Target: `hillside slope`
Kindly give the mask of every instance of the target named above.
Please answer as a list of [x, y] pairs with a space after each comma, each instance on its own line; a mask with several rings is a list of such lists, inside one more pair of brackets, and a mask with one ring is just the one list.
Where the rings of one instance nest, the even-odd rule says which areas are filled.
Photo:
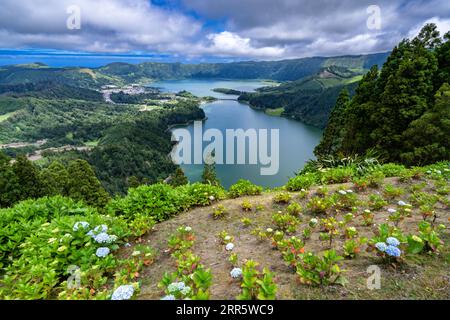
[[[273, 203], [278, 193], [269, 192], [262, 195], [222, 201], [214, 206], [198, 208], [179, 215], [170, 220], [156, 225], [153, 231], [138, 242], [148, 244], [156, 248], [160, 253], [153, 264], [140, 273], [139, 278], [143, 283], [139, 299], [160, 299], [164, 294], [158, 287], [158, 282], [162, 279], [165, 272], [172, 272], [176, 270], [175, 260], [167, 250], [167, 240], [181, 226], [190, 226], [195, 234], [195, 241], [192, 251], [212, 273], [211, 299], [235, 299], [241, 292], [239, 280], [234, 280], [229, 276], [233, 265], [228, 261], [229, 255], [217, 234], [225, 230], [232, 238], [235, 246], [232, 252], [238, 255], [238, 266], [242, 266], [246, 260], [252, 259], [276, 274], [274, 279], [278, 288], [277, 299], [450, 299], [448, 248], [450, 237], [448, 231], [450, 214], [447, 207], [440, 205], [436, 208], [437, 217], [436, 224], [445, 224], [448, 230], [443, 235], [445, 249], [441, 255], [434, 256], [405, 254], [407, 262], [399, 268], [383, 264], [374, 252], [366, 252], [367, 245], [361, 245], [356, 258], [343, 260], [341, 267], [348, 281], [345, 286], [311, 286], [301, 283], [294, 267], [288, 266], [270, 236], [259, 237], [253, 234], [255, 229], [265, 234], [266, 228], [280, 229], [272, 220], [272, 214], [279, 212], [286, 212], [287, 205]], [[387, 208], [399, 208], [398, 201], [411, 199], [413, 188], [426, 183], [422, 191], [430, 194], [434, 192], [434, 184], [431, 180], [423, 179], [405, 183], [400, 182], [398, 178], [387, 178], [380, 187], [358, 192], [352, 184], [343, 184], [329, 185], [328, 194], [336, 194], [338, 190], [354, 190], [360, 202], [355, 210], [343, 210], [336, 215], [336, 220], [342, 220], [344, 215], [351, 211], [356, 217], [343, 228], [356, 227], [359, 237], [375, 237], [380, 224], [386, 223], [388, 218]], [[375, 225], [365, 225], [361, 211], [370, 207], [369, 195], [381, 193], [388, 184], [406, 191], [403, 195], [391, 198], [383, 208], [373, 209]], [[304, 209], [298, 217], [302, 222], [296, 227], [296, 231], [285, 235], [286, 240], [293, 235], [302, 240], [302, 230], [306, 229], [311, 218], [326, 218], [312, 214], [306, 207], [309, 200], [320, 193], [320, 188], [315, 187], [310, 189], [306, 197], [301, 198], [298, 193], [291, 193], [292, 199], [289, 203], [299, 203]], [[319, 240], [320, 226], [314, 228], [310, 239], [305, 240], [304, 251], [317, 253], [329, 249], [328, 242]], [[381, 267], [381, 290], [370, 290], [366, 288], [367, 269], [371, 264]], [[415, 205], [412, 215], [399, 224], [400, 232], [415, 234], [422, 218]], [[343, 256], [343, 243], [348, 240], [341, 234], [331, 243], [338, 253]], [[220, 204], [226, 208], [227, 213], [222, 219], [213, 219], [212, 213]], [[243, 212], [241, 205], [247, 199], [253, 206], [252, 212]], [[241, 218], [249, 218], [253, 223], [247, 227], [241, 222]], [[125, 251], [131, 255], [134, 248], [130, 248]]]
[[307, 124], [322, 128], [326, 126], [331, 111], [340, 92], [346, 87], [352, 96], [362, 76], [362, 71], [355, 71], [346, 67], [339, 67], [332, 65], [321, 69], [317, 74], [295, 81], [284, 83], [275, 87], [268, 87], [262, 88], [255, 93], [245, 93], [240, 96], [238, 100], [249, 103], [253, 108], [269, 111], [273, 109], [283, 108], [281, 115], [301, 121]]

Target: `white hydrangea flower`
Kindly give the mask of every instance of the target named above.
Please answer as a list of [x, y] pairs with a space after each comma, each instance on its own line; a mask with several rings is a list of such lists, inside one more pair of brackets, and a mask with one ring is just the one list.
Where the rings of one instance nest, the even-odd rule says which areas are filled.
[[390, 213], [394, 213], [397, 211], [395, 209], [391, 208], [390, 208], [386, 210]]
[[404, 201], [400, 200], [399, 202], [398, 200], [398, 205], [401, 206], [406, 206], [407, 205]]
[[102, 258], [106, 257], [110, 252], [110, 249], [106, 247], [101, 247], [97, 249], [96, 254], [97, 257]]
[[76, 222], [73, 227], [73, 231], [76, 232], [80, 229], [81, 226], [84, 229], [88, 229], [89, 227], [89, 223], [85, 221], [79, 221], [81, 222]]
[[95, 236], [94, 235], [94, 240], [98, 243], [108, 243], [110, 242], [110, 238], [108, 234], [103, 232], [99, 234]]
[[230, 276], [235, 279], [241, 277], [242, 275], [242, 269], [240, 268], [233, 268], [230, 273]]
[[226, 246], [226, 250], [229, 251], [233, 250], [234, 248], [234, 244], [232, 243], [228, 243]]
[[106, 233], [108, 231], [108, 227], [106, 225], [102, 224], [103, 225], [100, 225], [94, 228], [94, 232]]
[[342, 195], [346, 195], [347, 193], [347, 192], [343, 190], [339, 190], [339, 193]]
[[209, 199], [210, 201], [214, 201], [215, 199], [215, 197], [214, 196], [210, 196]]
[[122, 285], [115, 290], [111, 298], [111, 300], [128, 300], [132, 298], [134, 293], [134, 287], [131, 285]]
[[353, 193], [353, 190], [349, 189], [350, 190], [346, 190], [347, 193]]
[[185, 226], [185, 231], [188, 232], [192, 231], [192, 228], [188, 226], [186, 228]]

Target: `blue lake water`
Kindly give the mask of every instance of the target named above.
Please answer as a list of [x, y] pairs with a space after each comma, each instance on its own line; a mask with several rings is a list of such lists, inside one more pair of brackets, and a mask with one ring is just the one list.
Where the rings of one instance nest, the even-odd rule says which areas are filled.
[[[270, 116], [261, 111], [255, 110], [237, 101], [222, 100], [206, 104], [203, 107], [207, 117], [202, 126], [204, 131], [211, 128], [220, 130], [225, 138], [227, 129], [269, 129], [279, 129], [279, 172], [274, 175], [261, 175], [260, 167], [268, 167], [260, 164], [253, 165], [247, 164], [242, 165], [236, 164], [216, 164], [217, 174], [223, 185], [227, 188], [241, 178], [247, 179], [259, 185], [267, 187], [275, 187], [284, 185], [295, 172], [302, 168], [307, 160], [313, 158], [313, 149], [319, 142], [322, 134], [321, 130], [290, 119], [280, 117]], [[228, 99], [236, 97], [213, 92], [214, 88], [226, 88], [244, 91], [251, 91], [268, 84], [258, 81], [196, 80], [179, 80], [152, 83], [151, 86], [159, 87], [166, 92], [175, 92], [186, 90], [198, 96], [211, 96]], [[182, 168], [191, 182], [200, 180], [204, 165], [183, 164]], [[194, 127], [192, 123], [191, 125], [180, 127], [188, 129], [193, 137]], [[224, 140], [224, 154], [226, 157], [226, 149]], [[248, 146], [245, 154], [248, 160]], [[207, 145], [211, 142], [204, 142], [203, 146]]]

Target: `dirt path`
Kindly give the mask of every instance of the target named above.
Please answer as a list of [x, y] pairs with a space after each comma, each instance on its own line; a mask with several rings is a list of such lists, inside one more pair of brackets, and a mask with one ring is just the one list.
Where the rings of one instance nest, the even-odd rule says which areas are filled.
[[[175, 270], [174, 260], [166, 253], [168, 237], [180, 226], [191, 226], [196, 235], [195, 245], [192, 249], [195, 254], [200, 256], [203, 264], [212, 271], [213, 283], [210, 289], [212, 299], [235, 299], [240, 292], [240, 284], [238, 280], [232, 280], [229, 273], [232, 268], [228, 260], [228, 254], [218, 240], [217, 234], [224, 230], [234, 237], [235, 249], [232, 251], [238, 254], [240, 266], [248, 259], [256, 260], [263, 267], [267, 267], [276, 274], [275, 280], [278, 286], [277, 299], [305, 299], [330, 298], [335, 299], [380, 297], [389, 299], [393, 294], [397, 299], [410, 294], [408, 290], [398, 287], [398, 283], [408, 283], [408, 277], [414, 276], [420, 282], [409, 285], [412, 290], [420, 290], [424, 283], [429, 286], [443, 286], [450, 289], [448, 282], [449, 276], [448, 266], [442, 266], [443, 261], [437, 260], [429, 264], [430, 269], [422, 269], [415, 265], [408, 266], [408, 272], [399, 275], [395, 272], [386, 269], [389, 292], [375, 292], [366, 290], [367, 267], [377, 261], [373, 253], [362, 252], [357, 259], [343, 261], [343, 268], [347, 270], [346, 276], [351, 282], [346, 288], [338, 287], [312, 288], [298, 283], [298, 278], [293, 270], [286, 266], [279, 251], [272, 248], [268, 240], [261, 241], [250, 233], [257, 226], [264, 230], [269, 227], [274, 228], [271, 218], [274, 213], [285, 210], [284, 206], [273, 204], [273, 192], [254, 197], [246, 197], [254, 206], [263, 205], [263, 210], [244, 213], [240, 207], [244, 198], [225, 200], [220, 202], [229, 212], [224, 218], [216, 220], [211, 217], [214, 206], [199, 208], [180, 214], [172, 219], [156, 225], [153, 231], [142, 240], [159, 251], [159, 255], [155, 263], [144, 270], [141, 275], [142, 287], [140, 299], [159, 299], [163, 294], [157, 285], [166, 271], [171, 272]], [[314, 232], [310, 240], [306, 241], [305, 250], [319, 252], [328, 249], [326, 244], [319, 240], [318, 232]], [[418, 213], [407, 219], [400, 225], [404, 233], [417, 232], [417, 225], [421, 218]], [[358, 216], [353, 222], [361, 236], [373, 237], [376, 226], [369, 227], [362, 224], [362, 217]], [[438, 222], [446, 224], [448, 231], [450, 214], [447, 208], [439, 207], [440, 217]], [[293, 235], [301, 237], [301, 233], [312, 216], [305, 211], [302, 224]], [[375, 224], [385, 223], [387, 216], [386, 209], [376, 213]], [[379, 192], [378, 190], [369, 190], [359, 194], [359, 198], [366, 204], [369, 194]], [[344, 240], [340, 238], [333, 242], [333, 247], [341, 254]], [[253, 220], [253, 226], [244, 227], [240, 219], [245, 216]], [[328, 186], [331, 193], [339, 187], [351, 188], [351, 184]], [[293, 194], [295, 201], [306, 207], [307, 199], [299, 199], [297, 194]], [[407, 194], [397, 199], [393, 199], [388, 206], [394, 206], [399, 199], [408, 200]], [[437, 270], [436, 278], [430, 283], [429, 273]], [[386, 179], [385, 183], [392, 183], [398, 185], [395, 178]], [[309, 197], [315, 195], [312, 189]]]

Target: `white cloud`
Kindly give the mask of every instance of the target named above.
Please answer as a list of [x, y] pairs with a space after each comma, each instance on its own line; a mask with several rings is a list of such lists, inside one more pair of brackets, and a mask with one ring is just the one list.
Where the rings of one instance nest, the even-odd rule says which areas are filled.
[[211, 41], [211, 45], [205, 48], [205, 50], [214, 54], [221, 55], [249, 56], [260, 57], [279, 57], [283, 55], [285, 51], [284, 48], [276, 47], [259, 47], [259, 48], [252, 46], [250, 38], [243, 38], [236, 34], [226, 31], [220, 33], [210, 34], [206, 37]]
[[[201, 0], [172, 0], [184, 3], [189, 12], [195, 12], [197, 19], [179, 9], [165, 9], [147, 0], [2, 0], [0, 14], [0, 48], [46, 48], [75, 51], [116, 52], [137, 51], [178, 55], [200, 58], [211, 55], [229, 58], [262, 59], [292, 58], [319, 55], [338, 55], [377, 52], [391, 50], [402, 38], [415, 36], [426, 22], [435, 22], [442, 33], [450, 29], [450, 2], [446, 0], [398, 0], [379, 0], [375, 3], [381, 7], [382, 30], [368, 30], [366, 23], [368, 17], [367, 6], [373, 4], [372, 0], [353, 1], [349, 0], [332, 1], [326, 0], [229, 0], [225, 1]], [[81, 30], [70, 30], [66, 28], [67, 9], [71, 4], [81, 7]], [[219, 20], [220, 29], [213, 23]]]
[[429, 19], [424, 22], [420, 24], [418, 24], [411, 29], [408, 34], [408, 38], [412, 38], [416, 37], [419, 33], [423, 25], [427, 23], [432, 23], [436, 24], [437, 28], [441, 35], [443, 35], [448, 32], [450, 31], [450, 19], [442, 19], [438, 17], [434, 17], [430, 19]]
[[[189, 41], [201, 30], [201, 24], [194, 20], [179, 13], [162, 9], [153, 5], [147, 0], [37, 0], [33, 1], [3, 0], [0, 15], [0, 29], [2, 29], [2, 36], [0, 40], [0, 46], [7, 47], [11, 44], [22, 46], [50, 45], [55, 48], [78, 50], [109, 51], [125, 51], [134, 49], [159, 50], [166, 43]], [[66, 21], [69, 16], [65, 10], [72, 5], [79, 6], [81, 10], [81, 30], [69, 30], [66, 26]]]

